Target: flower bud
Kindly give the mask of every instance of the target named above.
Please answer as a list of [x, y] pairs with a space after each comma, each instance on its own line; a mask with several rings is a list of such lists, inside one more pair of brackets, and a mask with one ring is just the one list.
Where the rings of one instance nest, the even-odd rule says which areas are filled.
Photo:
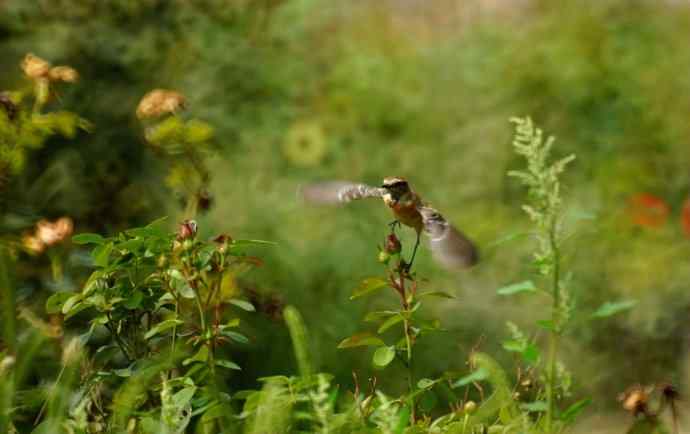
[[391, 255], [400, 253], [401, 249], [401, 245], [400, 241], [397, 236], [393, 232], [387, 236], [386, 241], [384, 247], [385, 252]]
[[178, 230], [177, 239], [180, 241], [191, 239], [195, 237], [197, 232], [197, 223], [193, 220], [184, 220], [179, 226]]
[[477, 407], [477, 404], [473, 401], [470, 400], [465, 403], [463, 407], [463, 411], [467, 414], [472, 414], [476, 411]]
[[385, 251], [381, 250], [383, 251], [380, 251], [378, 257], [378, 261], [381, 263], [386, 264], [389, 262], [390, 258], [390, 254]]
[[229, 245], [232, 241], [232, 237], [226, 234], [221, 234], [216, 237], [212, 240], [216, 243], [219, 253], [225, 253], [227, 250]]

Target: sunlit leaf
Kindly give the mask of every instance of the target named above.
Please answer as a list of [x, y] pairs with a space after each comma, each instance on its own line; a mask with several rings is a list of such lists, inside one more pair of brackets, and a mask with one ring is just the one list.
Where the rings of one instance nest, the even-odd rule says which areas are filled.
[[389, 329], [391, 327], [400, 322], [404, 319], [402, 315], [394, 315], [396, 316], [392, 316], [382, 323], [378, 329], [378, 334], [382, 333]]
[[436, 384], [436, 381], [431, 379], [425, 378], [418, 380], [417, 387], [420, 389], [425, 389], [431, 387]]
[[529, 412], [545, 412], [548, 410], [548, 406], [547, 402], [543, 401], [536, 401], [528, 403], [524, 403], [520, 405], [520, 408]]
[[525, 281], [505, 286], [497, 290], [498, 295], [510, 295], [518, 293], [527, 292], [535, 292], [537, 289], [532, 281], [528, 280], [529, 281]]
[[416, 298], [430, 297], [434, 297], [452, 299], [453, 299], [457, 298], [453, 295], [449, 293], [442, 291], [426, 291], [428, 292], [424, 292], [417, 294]]
[[488, 378], [489, 372], [483, 367], [478, 369], [470, 374], [463, 377], [454, 382], [452, 386], [454, 388], [462, 387], [472, 383], [484, 380]]
[[379, 367], [384, 367], [391, 363], [391, 362], [395, 357], [395, 348], [392, 346], [382, 346], [377, 349], [374, 353], [373, 358], [373, 364]]
[[248, 312], [253, 312], [256, 310], [254, 306], [249, 302], [244, 300], [236, 299], [230, 299], [228, 302]]
[[627, 310], [632, 308], [638, 304], [638, 300], [624, 300], [626, 301], [612, 302], [607, 302], [600, 306], [592, 315], [593, 317], [598, 318], [605, 318]]
[[241, 367], [237, 364], [231, 361], [227, 360], [216, 360], [215, 365], [234, 370], [241, 370]]
[[162, 332], [172, 328], [178, 325], [183, 324], [183, 321], [175, 319], [168, 319], [170, 320], [165, 320], [157, 324], [153, 327], [145, 334], [144, 338], [149, 339], [154, 336]]
[[382, 346], [386, 344], [379, 338], [375, 336], [368, 332], [364, 332], [352, 336], [345, 339], [339, 343], [338, 348], [340, 349], [356, 347], [365, 346]]

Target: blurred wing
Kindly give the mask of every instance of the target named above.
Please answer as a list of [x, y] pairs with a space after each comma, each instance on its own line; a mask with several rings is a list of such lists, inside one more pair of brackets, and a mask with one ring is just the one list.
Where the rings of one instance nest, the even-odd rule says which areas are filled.
[[364, 184], [355, 183], [344, 181], [327, 181], [329, 182], [315, 183], [304, 186], [300, 189], [300, 195], [306, 202], [321, 204], [334, 204], [347, 203], [353, 200], [372, 197], [381, 197], [385, 190], [381, 188], [371, 186]]
[[430, 207], [423, 206], [418, 208], [423, 217], [424, 231], [428, 237], [431, 251], [434, 258], [443, 266], [450, 269], [454, 269], [467, 268], [477, 263], [479, 258], [478, 251], [474, 244], [461, 232], [448, 223], [439, 212]]

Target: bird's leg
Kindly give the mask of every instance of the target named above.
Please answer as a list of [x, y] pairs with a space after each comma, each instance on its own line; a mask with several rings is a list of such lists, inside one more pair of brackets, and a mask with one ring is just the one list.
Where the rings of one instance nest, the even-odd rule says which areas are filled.
[[406, 269], [409, 271], [411, 268], [413, 264], [415, 257], [417, 249], [420, 243], [420, 232], [417, 232], [417, 236], [416, 241], [411, 258], [410, 263], [406, 265]]

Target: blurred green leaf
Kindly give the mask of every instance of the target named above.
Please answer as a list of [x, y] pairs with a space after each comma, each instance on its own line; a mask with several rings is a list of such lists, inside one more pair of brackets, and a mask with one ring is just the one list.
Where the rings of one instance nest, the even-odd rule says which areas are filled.
[[430, 297], [434, 297], [450, 299], [454, 299], [457, 298], [453, 295], [447, 292], [441, 291], [426, 291], [428, 292], [424, 292], [417, 294], [416, 298]]
[[215, 365], [223, 367], [228, 369], [237, 370], [241, 370], [241, 367], [237, 364], [231, 361], [222, 359], [220, 360], [216, 360]]
[[545, 412], [548, 410], [548, 406], [547, 402], [543, 401], [535, 401], [533, 402], [520, 404], [520, 408], [529, 412]]
[[388, 282], [382, 278], [376, 277], [371, 277], [363, 280], [358, 287], [354, 289], [353, 293], [349, 300], [352, 300], [370, 294], [376, 291], [388, 286]]
[[535, 287], [534, 283], [531, 280], [525, 281], [505, 286], [497, 290], [498, 295], [510, 295], [518, 293], [527, 292], [535, 292], [537, 288]]
[[339, 343], [338, 348], [341, 349], [364, 346], [382, 346], [386, 344], [379, 338], [375, 336], [368, 332], [364, 332], [352, 336], [345, 339]]
[[231, 299], [227, 301], [229, 302], [229, 303], [234, 305], [245, 311], [250, 312], [255, 312], [255, 307], [249, 302], [244, 300], [236, 299]]
[[394, 325], [404, 320], [403, 316], [401, 315], [397, 315], [389, 317], [386, 321], [382, 323], [378, 329], [379, 334], [384, 332]]
[[165, 320], [157, 324], [153, 327], [145, 334], [144, 338], [149, 339], [154, 336], [162, 332], [184, 323], [183, 321], [176, 319], [168, 319], [170, 320]]
[[83, 233], [72, 236], [72, 242], [76, 244], [97, 244], [101, 245], [106, 241], [101, 235], [93, 233]]
[[611, 302], [607, 302], [600, 306], [592, 315], [592, 317], [599, 318], [605, 318], [627, 310], [630, 310], [638, 304], [638, 300], [625, 300], [627, 301]]
[[584, 409], [590, 405], [592, 401], [591, 398], [585, 398], [576, 402], [571, 405], [560, 415], [560, 419], [567, 424], [572, 422]]
[[377, 349], [374, 353], [373, 358], [373, 364], [379, 367], [384, 367], [391, 363], [395, 356], [395, 347], [391, 346], [382, 346]]
[[481, 367], [470, 374], [463, 377], [454, 382], [452, 385], [453, 388], [463, 387], [474, 382], [478, 382], [487, 379], [489, 375], [489, 373], [485, 368]]

